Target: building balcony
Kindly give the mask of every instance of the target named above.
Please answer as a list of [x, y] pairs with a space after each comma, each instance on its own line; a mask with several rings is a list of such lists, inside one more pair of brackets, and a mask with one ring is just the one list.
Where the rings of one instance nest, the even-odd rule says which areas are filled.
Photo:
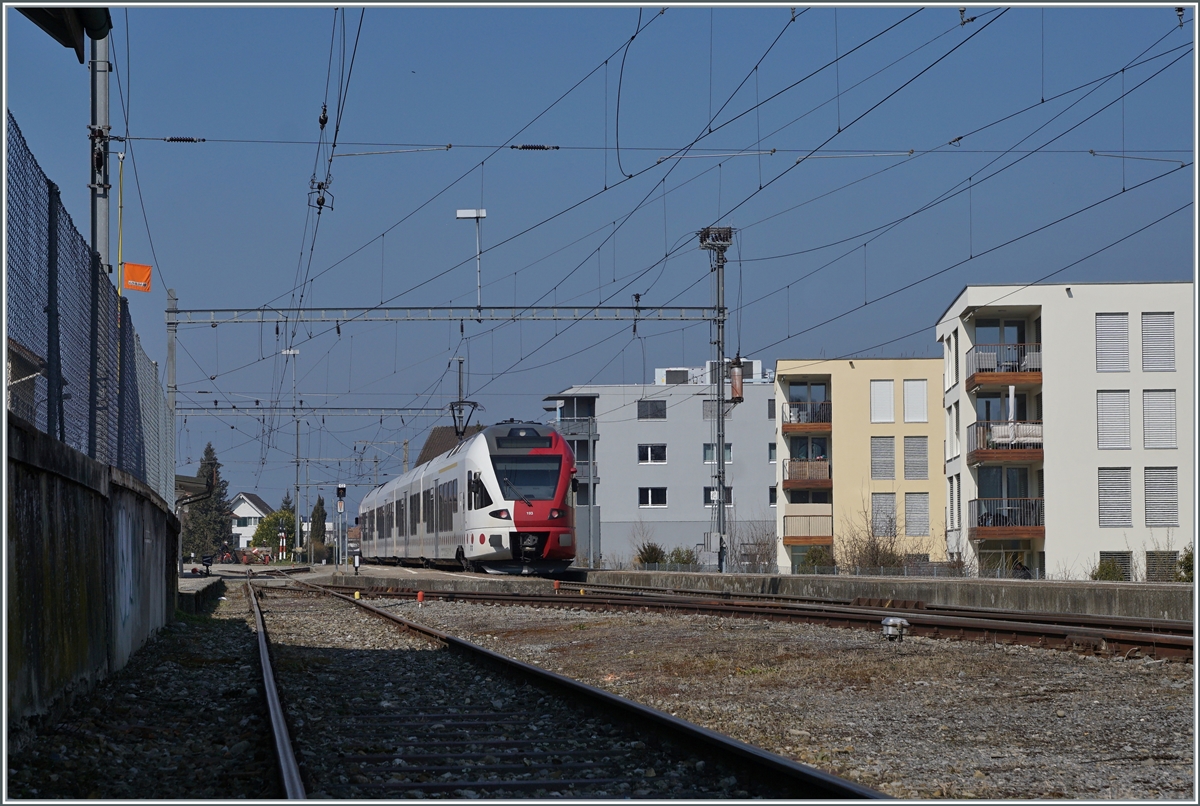
[[1026, 387], [1040, 385], [1042, 381], [1041, 345], [1036, 343], [1021, 344], [983, 344], [972, 347], [966, 354], [967, 388], [972, 390], [987, 386], [1005, 387], [1009, 386]]
[[784, 515], [783, 542], [784, 546], [795, 545], [833, 545], [833, 515]]
[[979, 421], [967, 427], [968, 464], [975, 465], [986, 463], [1034, 463], [1043, 461], [1043, 424], [1039, 421]]
[[1044, 518], [1044, 498], [987, 498], [970, 500], [968, 508], [969, 540], [1018, 539], [1037, 539], [1045, 537]]
[[823, 402], [793, 403], [784, 404], [783, 409], [782, 430], [784, 434], [822, 434], [831, 433], [831, 426], [832, 404], [828, 400]]
[[786, 460], [784, 464], [784, 473], [783, 486], [785, 490], [832, 490], [832, 479], [831, 466], [828, 460]]

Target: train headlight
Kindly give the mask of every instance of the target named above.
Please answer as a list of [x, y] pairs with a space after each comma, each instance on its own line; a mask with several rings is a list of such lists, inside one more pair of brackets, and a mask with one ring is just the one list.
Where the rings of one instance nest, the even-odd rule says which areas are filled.
[[551, 509], [549, 513], [549, 519], [555, 519], [562, 518], [564, 514], [563, 510], [557, 509]]
[[490, 512], [489, 515], [494, 518], [505, 520], [511, 520], [511, 515], [508, 509], [499, 509]]

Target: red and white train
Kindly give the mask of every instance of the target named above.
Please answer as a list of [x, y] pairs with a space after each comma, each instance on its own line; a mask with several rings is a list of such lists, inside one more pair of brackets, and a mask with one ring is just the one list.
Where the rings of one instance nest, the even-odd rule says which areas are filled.
[[361, 552], [366, 561], [430, 566], [456, 564], [468, 570], [482, 569], [490, 573], [553, 574], [565, 570], [575, 559], [574, 492], [576, 467], [573, 452], [557, 431], [547, 425], [510, 422], [491, 426], [464, 440], [451, 450], [370, 491], [360, 504]]

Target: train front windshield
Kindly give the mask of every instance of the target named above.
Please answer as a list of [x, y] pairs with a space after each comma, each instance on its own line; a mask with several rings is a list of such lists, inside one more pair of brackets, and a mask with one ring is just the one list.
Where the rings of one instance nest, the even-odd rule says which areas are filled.
[[524, 498], [528, 500], [550, 500], [554, 498], [557, 489], [561, 467], [562, 457], [554, 455], [493, 456], [492, 460], [497, 479], [503, 495], [512, 499]]

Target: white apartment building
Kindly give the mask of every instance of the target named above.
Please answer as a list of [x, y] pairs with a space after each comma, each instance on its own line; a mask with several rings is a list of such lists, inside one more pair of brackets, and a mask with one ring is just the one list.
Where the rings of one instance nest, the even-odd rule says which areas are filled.
[[[640, 542], [653, 541], [669, 551], [676, 547], [696, 550], [702, 563], [716, 564], [719, 539], [711, 535], [717, 531], [714, 506], [717, 459], [715, 361], [702, 368], [657, 368], [654, 384], [580, 385], [546, 397], [547, 408], [556, 411], [554, 424], [573, 447], [577, 461], [579, 486], [576, 499], [577, 565], [621, 558], [630, 560]], [[755, 530], [774, 539], [776, 499], [776, 456], [775, 401], [772, 370], [763, 370], [761, 362], [745, 360], [744, 403], [730, 404], [731, 384], [725, 380], [726, 418], [724, 453], [726, 467], [725, 500], [728, 532]]]
[[947, 551], [978, 561], [981, 575], [1009, 569], [1017, 559], [1040, 575], [1084, 577], [1100, 562], [1112, 558], [1124, 568], [1127, 578], [1166, 579], [1180, 550], [1194, 539], [1194, 315], [1192, 282], [967, 286], [935, 325], [945, 362], [944, 393]]

